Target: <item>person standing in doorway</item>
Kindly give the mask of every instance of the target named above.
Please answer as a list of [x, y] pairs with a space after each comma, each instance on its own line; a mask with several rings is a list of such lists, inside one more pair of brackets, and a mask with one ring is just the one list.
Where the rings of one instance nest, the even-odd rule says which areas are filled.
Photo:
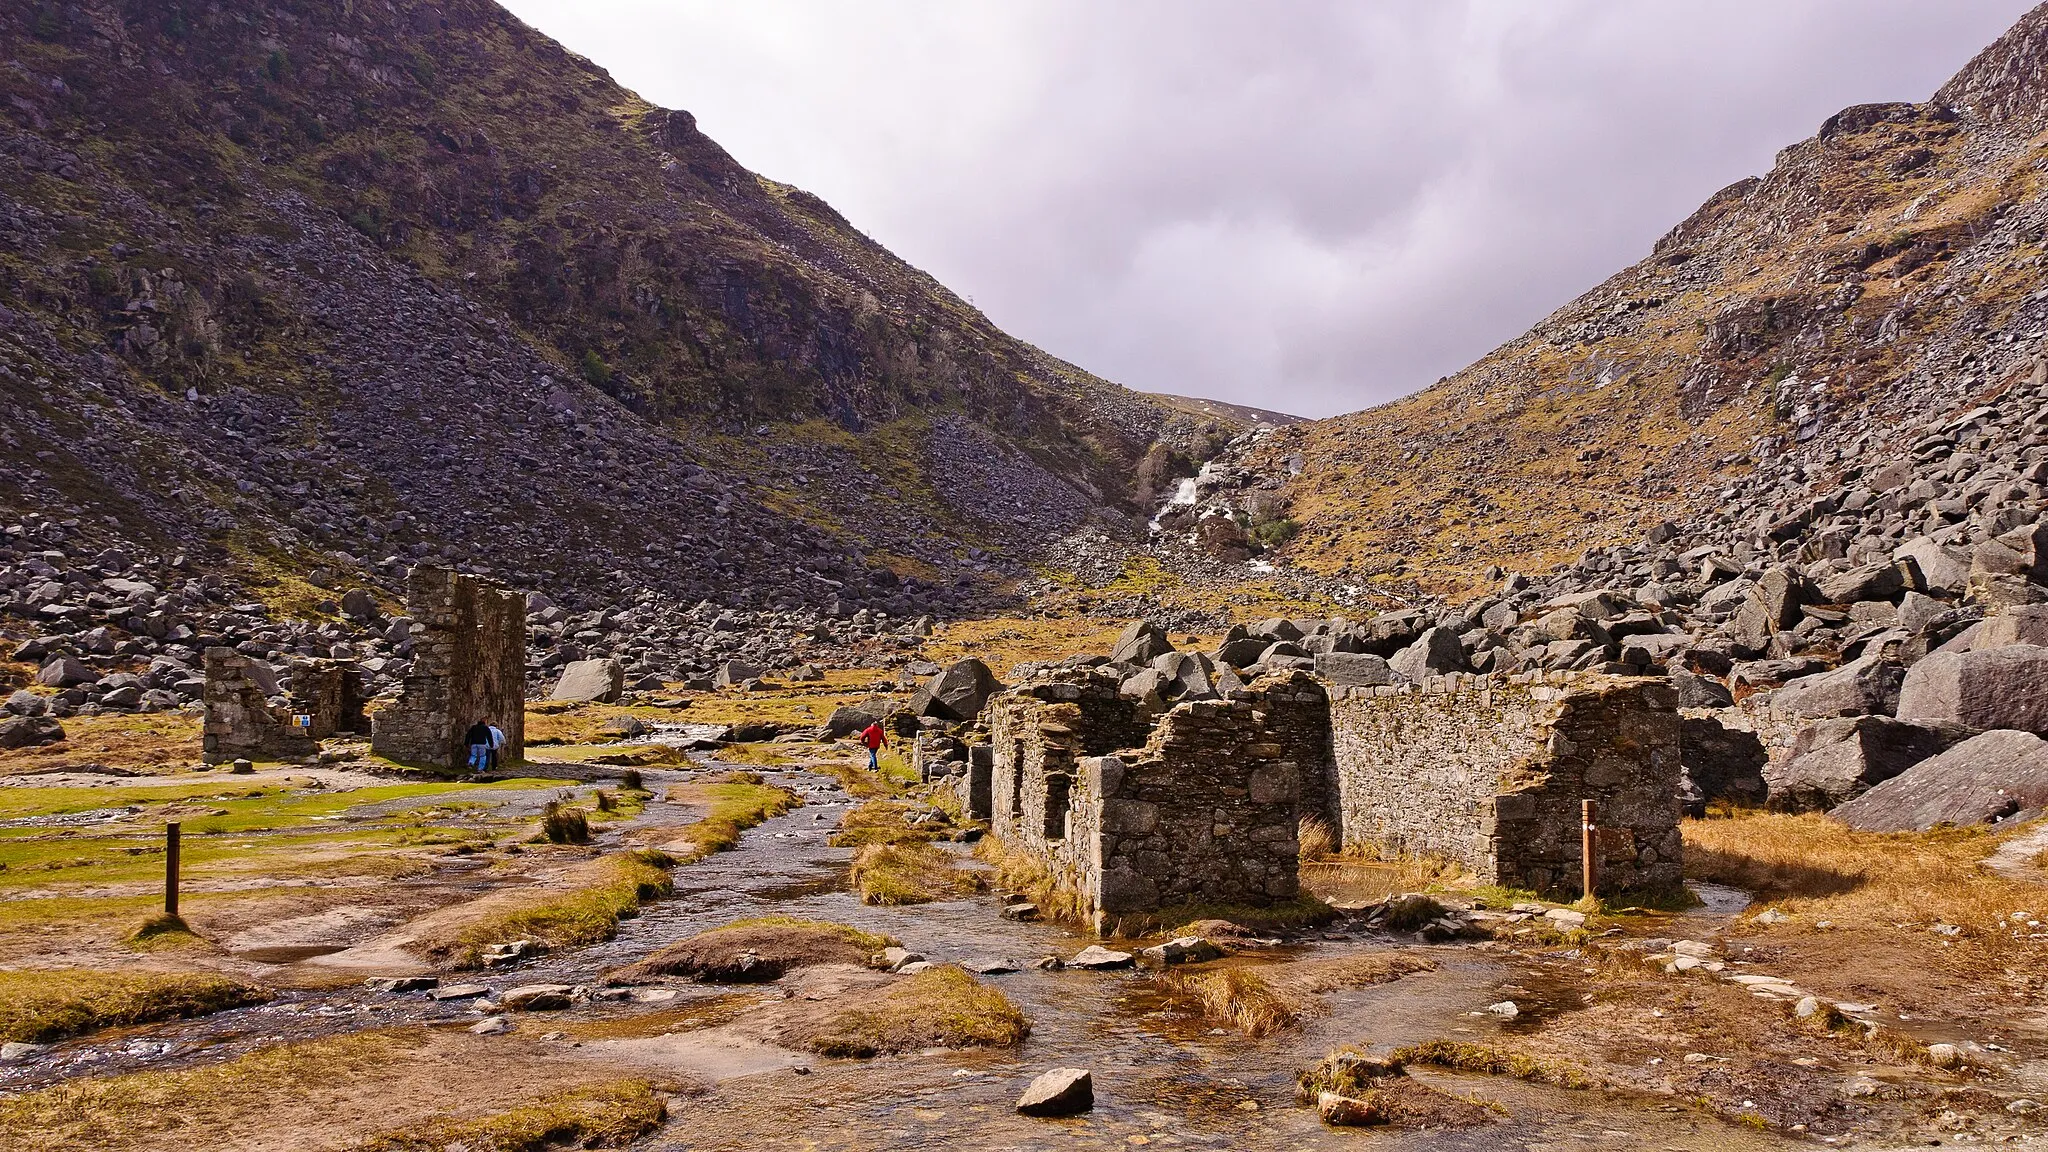
[[489, 766], [491, 755], [491, 727], [485, 720], [479, 719], [469, 727], [465, 735], [465, 742], [468, 752], [468, 768], [473, 773], [483, 772]]
[[868, 749], [870, 757], [869, 769], [879, 774], [879, 750], [887, 746], [886, 736], [881, 724], [877, 721], [870, 724], [860, 735], [861, 742]]
[[502, 752], [507, 740], [505, 733], [494, 723], [488, 725], [489, 743], [489, 767], [494, 772], [500, 769], [502, 761]]

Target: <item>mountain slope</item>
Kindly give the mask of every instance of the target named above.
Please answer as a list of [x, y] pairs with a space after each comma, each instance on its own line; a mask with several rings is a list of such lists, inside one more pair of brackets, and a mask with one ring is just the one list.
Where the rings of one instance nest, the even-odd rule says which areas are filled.
[[2031, 13], [1925, 104], [1860, 105], [1829, 118], [1814, 137], [1781, 151], [1771, 172], [1719, 191], [1640, 260], [1461, 372], [1405, 399], [1362, 413], [1280, 429], [1238, 449], [1212, 469], [1202, 497], [1253, 522], [1290, 520], [1300, 530], [1284, 553], [1294, 564], [1341, 579], [1457, 595], [1485, 584], [1489, 565], [1540, 571], [1673, 518], [1708, 513], [1740, 492], [1760, 490], [1789, 510], [1802, 488], [1838, 477], [1885, 443], [1886, 429], [1993, 398], [2033, 367], [2048, 320], [2038, 294], [2048, 225], [2038, 133], [2048, 121], [2048, 7]]
[[1142, 506], [1131, 477], [1155, 441], [1188, 442], [1202, 427], [1004, 335], [955, 296], [862, 235], [817, 197], [747, 173], [682, 113], [649, 106], [585, 62], [483, 0], [357, 4], [232, 0], [213, 4], [36, 3], [0, 11], [0, 309], [0, 386], [19, 415], [0, 436], [1, 508], [81, 521], [77, 530], [169, 550], [202, 549], [230, 566], [349, 567], [393, 553], [436, 554], [557, 588], [646, 586], [690, 598], [956, 606], [1022, 572], [1039, 543], [1097, 517], [1119, 523]]

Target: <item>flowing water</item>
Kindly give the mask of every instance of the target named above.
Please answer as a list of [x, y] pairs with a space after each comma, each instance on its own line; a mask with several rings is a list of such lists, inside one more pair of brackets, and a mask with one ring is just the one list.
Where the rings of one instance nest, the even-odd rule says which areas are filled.
[[[1501, 1123], [1466, 1132], [1374, 1133], [1326, 1128], [1294, 1099], [1293, 1074], [1339, 1045], [1387, 1046], [1435, 1037], [1479, 1039], [1528, 1027], [1577, 1003], [1581, 974], [1573, 954], [1527, 957], [1483, 946], [1430, 948], [1436, 968], [1388, 984], [1328, 994], [1329, 1012], [1299, 1028], [1256, 1041], [1174, 1011], [1145, 972], [1034, 971], [1028, 961], [1075, 953], [1096, 939], [1055, 925], [1004, 920], [992, 896], [893, 909], [865, 906], [846, 887], [849, 851], [826, 844], [851, 800], [826, 776], [788, 770], [765, 775], [804, 794], [805, 805], [747, 832], [738, 847], [675, 870], [676, 893], [623, 924], [614, 940], [474, 977], [496, 989], [531, 983], [595, 984], [601, 973], [679, 939], [745, 917], [772, 914], [835, 921], [890, 935], [934, 961], [1007, 961], [1022, 970], [985, 977], [1008, 995], [1031, 1021], [1031, 1036], [1016, 1049], [922, 1053], [860, 1062], [693, 1046], [690, 1035], [581, 1045], [583, 1054], [612, 1063], [644, 1051], [660, 1066], [712, 1084], [708, 1095], [687, 1101], [654, 1146], [677, 1150], [784, 1148], [839, 1150], [894, 1148], [1061, 1149], [1151, 1145], [1224, 1148], [1426, 1147], [1731, 1148], [1770, 1142], [1665, 1104], [1502, 1081], [1427, 1076], [1442, 1086], [1501, 1102], [1510, 1114]], [[0, 1068], [0, 1088], [19, 1089], [83, 1074], [211, 1061], [280, 1041], [410, 1023], [468, 1024], [479, 1017], [469, 1003], [352, 988], [287, 992], [266, 1005], [74, 1041], [29, 1064]], [[1019, 1117], [1010, 1105], [1036, 1073], [1058, 1065], [1092, 1070], [1098, 1106], [1084, 1118], [1052, 1121]], [[1342, 925], [1297, 935], [1280, 948], [1245, 950], [1228, 963], [1258, 965], [1414, 946]], [[590, 1005], [548, 1020], [591, 1020], [657, 1010], [631, 1001]], [[672, 806], [656, 805], [620, 832], [654, 831], [679, 819]], [[666, 1008], [735, 991], [681, 984]], [[1520, 1014], [1507, 1020], [1484, 1009], [1505, 998], [1516, 1001]], [[282, 951], [269, 959], [288, 966], [309, 957]], [[1715, 892], [1704, 917], [1734, 900]], [[546, 1029], [548, 1021], [525, 1016], [521, 1030]], [[672, 774], [648, 771], [657, 791]]]

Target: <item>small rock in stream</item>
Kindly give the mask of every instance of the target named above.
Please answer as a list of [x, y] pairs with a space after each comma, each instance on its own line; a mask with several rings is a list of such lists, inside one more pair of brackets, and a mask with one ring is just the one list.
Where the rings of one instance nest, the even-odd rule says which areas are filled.
[[1016, 1111], [1027, 1116], [1050, 1117], [1069, 1116], [1091, 1111], [1094, 1105], [1091, 1071], [1085, 1069], [1071, 1068], [1055, 1068], [1042, 1073], [1027, 1088], [1016, 1104]]
[[1099, 945], [1090, 945], [1066, 961], [1067, 966], [1087, 970], [1113, 969], [1129, 967], [1135, 962], [1132, 953], [1107, 949]]
[[0, 1061], [11, 1062], [29, 1059], [46, 1052], [51, 1046], [24, 1042], [8, 1042], [0, 1045]]
[[476, 984], [459, 984], [435, 987], [428, 993], [430, 998], [439, 1001], [475, 998], [486, 994], [490, 991], [487, 986]]
[[501, 999], [504, 1008], [517, 1011], [554, 1011], [566, 1009], [572, 1005], [572, 986], [553, 984], [539, 984], [517, 987], [506, 991]]
[[439, 984], [438, 978], [429, 976], [385, 976], [365, 979], [365, 987], [373, 991], [390, 993], [423, 991], [437, 988]]

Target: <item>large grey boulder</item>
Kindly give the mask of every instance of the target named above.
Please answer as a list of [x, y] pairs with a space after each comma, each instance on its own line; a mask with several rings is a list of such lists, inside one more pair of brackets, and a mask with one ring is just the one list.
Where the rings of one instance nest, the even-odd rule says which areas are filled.
[[982, 661], [970, 657], [953, 662], [942, 669], [927, 682], [912, 700], [912, 710], [918, 714], [958, 722], [971, 722], [979, 716], [989, 696], [1004, 687]]
[[370, 590], [358, 587], [347, 592], [340, 599], [340, 607], [344, 615], [350, 619], [360, 622], [366, 622], [376, 619], [380, 614], [375, 596]]
[[1980, 651], [1932, 653], [1912, 666], [1904, 679], [1897, 710], [1898, 718], [1958, 723], [1977, 730], [2012, 729], [2048, 735], [2048, 647], [2028, 644], [2012, 644]]
[[622, 662], [614, 658], [576, 660], [566, 665], [551, 694], [551, 700], [612, 703], [617, 701], [623, 693], [625, 676]]
[[1152, 666], [1168, 679], [1164, 691], [1168, 697], [1180, 700], [1197, 700], [1214, 699], [1220, 694], [1216, 686], [1217, 666], [1205, 655], [1194, 653], [1173, 653], [1155, 659]]
[[1673, 669], [1668, 676], [1677, 692], [1679, 708], [1714, 708], [1727, 707], [1733, 705], [1733, 697], [1728, 688], [1715, 679], [1699, 675], [1683, 669]]
[[1968, 730], [1952, 725], [1914, 723], [1876, 716], [1821, 721], [1799, 732], [1786, 760], [1765, 770], [1769, 807], [1777, 812], [1825, 811], [1856, 797], [1873, 786], [1902, 773], [1923, 760], [1939, 754], [1969, 735]]
[[1929, 538], [1921, 535], [1893, 550], [1893, 560], [1911, 562], [1909, 571], [1919, 575], [1919, 586], [1914, 590], [1924, 592], [1936, 590], [1960, 594], [1968, 584], [1970, 572], [1969, 560]]
[[1897, 706], [1900, 687], [1907, 669], [1880, 651], [1873, 651], [1835, 670], [1792, 680], [1774, 692], [1770, 701], [1774, 710], [1793, 716], [1816, 719], [1849, 716], [1890, 714]]
[[1798, 570], [1786, 565], [1768, 570], [1749, 591], [1737, 613], [1734, 623], [1736, 635], [1751, 647], [1761, 647], [1777, 632], [1791, 628], [1801, 620], [1800, 606], [1814, 599], [1816, 594], [1808, 581]]
[[1388, 662], [1392, 670], [1412, 681], [1420, 681], [1429, 676], [1467, 670], [1465, 651], [1457, 635], [1446, 628], [1432, 627], [1420, 635], [1414, 643], [1396, 653]]
[[49, 659], [37, 673], [36, 682], [42, 686], [63, 688], [95, 683], [100, 678], [93, 670], [75, 657], [60, 654]]
[[2003, 612], [1985, 619], [1972, 633], [1969, 646], [1973, 650], [1985, 650], [2017, 644], [2048, 647], [2048, 605], [2022, 605], [2008, 608]]
[[1248, 630], [1251, 636], [1265, 639], [1269, 642], [1301, 640], [1305, 632], [1293, 621], [1283, 617], [1275, 617], [1262, 620], [1250, 626]]
[[1215, 657], [1219, 662], [1238, 668], [1244, 668], [1258, 662], [1271, 642], [1259, 637], [1243, 637], [1220, 645]]
[[748, 662], [737, 660], [728, 660], [719, 666], [713, 676], [714, 687], [722, 689], [739, 685], [747, 681], [761, 678], [762, 672], [760, 668]]
[[1745, 805], [1763, 804], [1769, 792], [1762, 772], [1769, 757], [1756, 733], [1728, 727], [1712, 717], [1686, 717], [1681, 719], [1680, 744], [1681, 773], [1680, 796], [1689, 816], [1703, 816], [1708, 801], [1722, 800]]
[[1119, 697], [1156, 711], [1164, 706], [1166, 692], [1170, 684], [1165, 674], [1154, 668], [1145, 668], [1122, 680], [1119, 686]]
[[839, 739], [863, 731], [881, 718], [877, 711], [857, 706], [842, 706], [834, 709], [823, 726], [827, 739]]
[[1404, 678], [1394, 671], [1388, 661], [1378, 656], [1362, 653], [1331, 652], [1316, 656], [1314, 670], [1316, 676], [1333, 687], [1367, 687], [1400, 683]]
[[1973, 601], [1990, 606], [2017, 605], [2039, 602], [2048, 592], [2042, 585], [2048, 584], [2048, 524], [2032, 524], [2017, 528], [1993, 539], [1980, 542], [1973, 551], [1967, 593]]
[[1906, 576], [1897, 562], [1864, 565], [1828, 575], [1818, 581], [1819, 596], [1824, 603], [1845, 605], [1863, 601], [1893, 601], [1906, 590]]
[[51, 716], [33, 716], [21, 716], [0, 720], [0, 749], [12, 749], [38, 746], [63, 741], [67, 736], [59, 721]]
[[1966, 826], [2028, 819], [2048, 809], [2048, 742], [2029, 732], [2003, 730], [1982, 733], [1916, 765], [1833, 810], [1829, 815], [1853, 827], [1873, 831], [1925, 830], [1937, 824]]
[[1173, 651], [1173, 646], [1161, 626], [1149, 620], [1140, 620], [1132, 623], [1124, 630], [1110, 654], [1110, 661], [1138, 665], [1147, 664], [1158, 657]]

